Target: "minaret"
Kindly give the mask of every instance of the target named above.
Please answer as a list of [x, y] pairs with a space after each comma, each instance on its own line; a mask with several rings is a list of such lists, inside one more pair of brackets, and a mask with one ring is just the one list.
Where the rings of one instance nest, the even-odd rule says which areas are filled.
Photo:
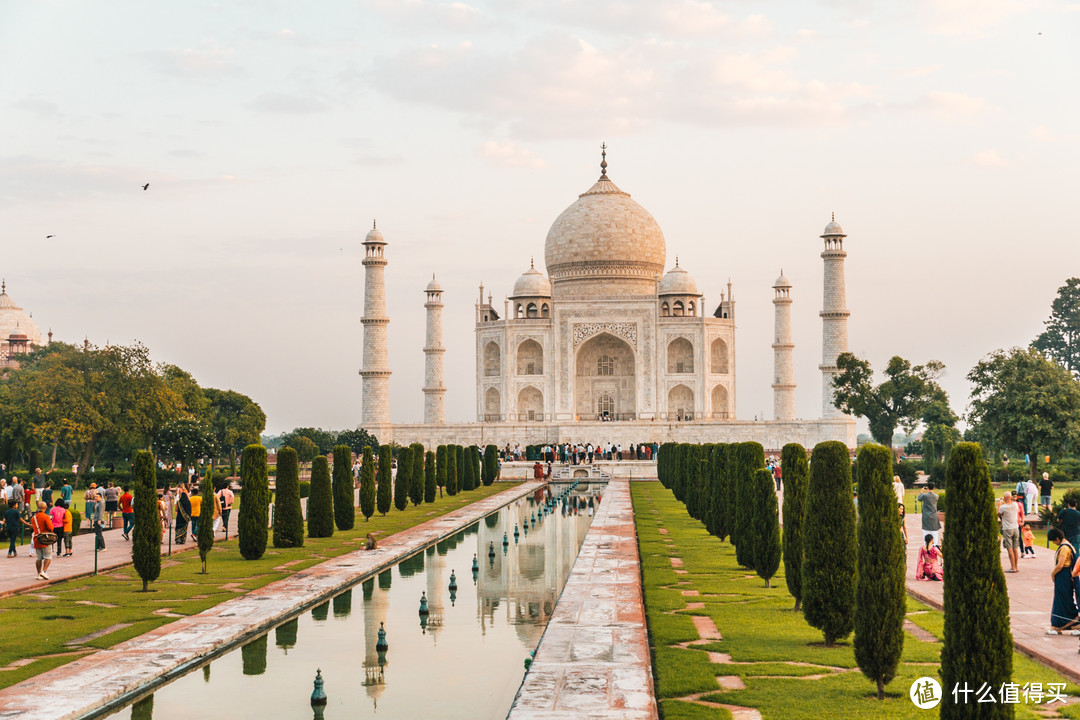
[[773, 302], [775, 310], [775, 340], [772, 346], [774, 353], [774, 419], [778, 421], [786, 421], [795, 419], [794, 393], [796, 386], [794, 378], [792, 329], [791, 324], [791, 307], [792, 299], [790, 295], [791, 283], [786, 279], [782, 272], [773, 285], [775, 294]]
[[441, 424], [445, 422], [444, 400], [446, 389], [444, 385], [444, 365], [443, 361], [445, 349], [442, 343], [442, 289], [434, 274], [425, 291], [426, 295], [425, 307], [427, 311], [426, 342], [423, 350], [425, 354], [424, 418], [425, 424]]
[[822, 418], [842, 417], [843, 413], [833, 405], [834, 390], [832, 386], [833, 378], [838, 372], [836, 364], [837, 357], [848, 350], [847, 320], [850, 314], [846, 307], [844, 264], [846, 253], [843, 248], [843, 240], [846, 236], [833, 215], [832, 220], [825, 228], [821, 237], [824, 241], [824, 250], [821, 256], [824, 261], [824, 293], [823, 308], [820, 314], [823, 320], [822, 363], [820, 367], [823, 377]]
[[361, 320], [364, 330], [363, 366], [360, 372], [362, 379], [362, 427], [367, 428], [389, 424], [389, 377], [391, 373], [388, 362], [387, 327], [389, 319], [386, 315], [384, 274], [387, 261], [384, 257], [385, 241], [373, 222], [373, 228], [364, 239], [365, 257], [362, 263], [365, 268], [365, 294], [364, 315]]

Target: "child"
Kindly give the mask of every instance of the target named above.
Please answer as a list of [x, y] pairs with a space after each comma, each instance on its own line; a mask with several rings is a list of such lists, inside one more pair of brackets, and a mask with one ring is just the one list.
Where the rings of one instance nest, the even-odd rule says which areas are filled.
[[1034, 558], [1035, 556], [1033, 547], [1034, 539], [1033, 533], [1028, 523], [1026, 521], [1022, 527], [1022, 542], [1023, 540], [1022, 556]]

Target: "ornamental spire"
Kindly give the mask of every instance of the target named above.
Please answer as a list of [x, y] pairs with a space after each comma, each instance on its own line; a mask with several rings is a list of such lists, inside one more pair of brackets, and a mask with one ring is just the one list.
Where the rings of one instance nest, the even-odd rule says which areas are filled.
[[601, 179], [606, 178], [607, 169], [608, 165], [606, 161], [606, 142], [604, 142], [601, 147], [602, 149], [602, 161], [600, 165], [601, 167]]

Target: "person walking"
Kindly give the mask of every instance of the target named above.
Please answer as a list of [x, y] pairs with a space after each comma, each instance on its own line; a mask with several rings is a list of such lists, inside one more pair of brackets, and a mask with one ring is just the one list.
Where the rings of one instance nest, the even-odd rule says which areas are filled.
[[1071, 635], [1080, 635], [1080, 630], [1075, 629], [1080, 622], [1077, 606], [1074, 599], [1075, 580], [1073, 576], [1073, 566], [1076, 554], [1075, 549], [1059, 528], [1051, 528], [1047, 535], [1048, 540], [1056, 546], [1055, 557], [1055, 565], [1051, 572], [1054, 589], [1051, 617], [1051, 628], [1047, 631], [1047, 635], [1061, 635], [1064, 630], [1072, 630]]
[[898, 475], [894, 475], [892, 485], [892, 489], [896, 498], [898, 503], [902, 505], [904, 504], [905, 496], [905, 488], [903, 483]]
[[1051, 510], [1052, 496], [1052, 492], [1054, 484], [1051, 480], [1048, 473], [1044, 471], [1040, 485], [1040, 504], [1048, 510]]
[[234, 500], [234, 495], [227, 482], [218, 493], [221, 510], [222, 530], [227, 537], [230, 517]]
[[129, 490], [129, 486], [122, 486], [123, 493], [119, 496], [119, 506], [123, 521], [122, 537], [126, 540], [130, 540], [130, 532], [134, 526], [133, 497]]
[[175, 528], [175, 540], [176, 544], [181, 545], [186, 543], [187, 537], [188, 525], [191, 518], [191, 502], [185, 484], [180, 484], [177, 489], [178, 493], [178, 497], [175, 505], [176, 515], [174, 524]]
[[65, 507], [70, 510], [74, 490], [68, 479], [65, 479], [60, 489], [61, 496], [65, 503]]
[[49, 510], [49, 514], [56, 537], [56, 546], [55, 557], [61, 557], [63, 553], [63, 546], [65, 538], [65, 533], [64, 529], [65, 523], [66, 508], [62, 499], [59, 499], [55, 505]]
[[92, 522], [96, 514], [96, 504], [98, 500], [97, 484], [92, 482], [89, 486], [84, 495], [84, 516], [87, 520]]
[[922, 507], [922, 535], [931, 535], [935, 544], [940, 546], [940, 532], [941, 526], [937, 508], [939, 496], [934, 492], [935, 486], [933, 482], [927, 483], [925, 491], [920, 494], [917, 498]]
[[901, 501], [898, 505], [899, 522], [904, 544], [908, 545], [908, 534], [906, 528], [906, 509], [904, 504]]
[[1020, 547], [1019, 514], [1019, 505], [1015, 502], [1011, 492], [1005, 492], [997, 510], [1000, 526], [1003, 547], [1007, 552], [1011, 569], [1005, 569], [1006, 573], [1017, 573]]
[[32, 545], [35, 555], [35, 564], [38, 571], [38, 578], [46, 580], [50, 579], [47, 573], [48, 568], [51, 562], [51, 552], [55, 537], [51, 520], [46, 511], [46, 506], [44, 502], [39, 501], [37, 505], [37, 511], [31, 522], [32, 534]]
[[1026, 483], [1025, 489], [1026, 499], [1026, 506], [1025, 513], [1038, 517], [1038, 508], [1037, 499], [1038, 501], [1039, 488], [1030, 478]]
[[6, 509], [3, 518], [5, 530], [9, 541], [9, 548], [7, 557], [17, 557], [17, 541], [20, 533], [21, 527], [27, 523], [22, 518], [18, 510], [18, 505], [14, 499], [8, 500]]
[[197, 537], [200, 521], [202, 514], [202, 497], [198, 485], [193, 485], [189, 494], [191, 526], [191, 532], [193, 539]]

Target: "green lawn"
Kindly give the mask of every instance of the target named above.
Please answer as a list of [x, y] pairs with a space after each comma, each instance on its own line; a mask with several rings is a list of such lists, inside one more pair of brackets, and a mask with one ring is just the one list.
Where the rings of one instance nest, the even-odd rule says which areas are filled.
[[[380, 539], [510, 488], [518, 483], [502, 482], [401, 511], [392, 510], [385, 517], [375, 516], [366, 522], [358, 513], [355, 529], [322, 539], [307, 539], [303, 548], [274, 549], [271, 544], [262, 559], [248, 562], [240, 556], [235, 539], [217, 543], [208, 562], [208, 575], [200, 574], [201, 565], [197, 551], [163, 558], [161, 579], [151, 584], [151, 593], [141, 593], [141, 580], [130, 566], [91, 577], [58, 583], [44, 590], [0, 599], [0, 624], [9, 629], [0, 640], [0, 668], [27, 657], [39, 658], [20, 668], [0, 671], [0, 689], [78, 658], [81, 654], [56, 655], [75, 651], [107, 648], [175, 620], [161, 613], [189, 616], [326, 560], [360, 548], [369, 531]], [[65, 643], [123, 623], [129, 625], [70, 648]]]
[[[758, 576], [737, 566], [731, 545], [711, 537], [700, 523], [688, 517], [682, 504], [659, 483], [632, 483], [632, 492], [641, 557], [647, 619], [653, 648], [658, 697], [665, 720], [730, 717], [726, 710], [693, 703], [689, 695], [706, 702], [757, 708], [766, 720], [883, 719], [936, 717], [937, 711], [920, 711], [907, 697], [912, 682], [922, 676], [938, 677], [941, 643], [921, 641], [907, 632], [899, 675], [887, 686], [887, 700], [877, 702], [874, 685], [858, 672], [850, 640], [831, 648], [824, 647], [820, 632], [808, 626], [794, 607], [781, 573], [767, 590]], [[1066, 682], [1056, 673], [1018, 654], [1014, 655], [1014, 682]], [[943, 614], [908, 598], [908, 615], [912, 622], [940, 638], [943, 624]], [[711, 617], [724, 639], [690, 647], [675, 646], [699, 638], [691, 617], [696, 614]], [[745, 690], [721, 691], [716, 676], [737, 676], [747, 685]], [[1016, 718], [1062, 717], [1036, 714], [1034, 705], [1017, 705]], [[708, 651], [730, 655], [732, 663], [711, 663]], [[676, 573], [669, 560], [681, 557], [686, 574]], [[1080, 694], [1080, 687], [1070, 685], [1067, 691], [1073, 698]], [[687, 609], [688, 602], [703, 603], [702, 609]], [[683, 596], [682, 591], [698, 590], [700, 596]]]

